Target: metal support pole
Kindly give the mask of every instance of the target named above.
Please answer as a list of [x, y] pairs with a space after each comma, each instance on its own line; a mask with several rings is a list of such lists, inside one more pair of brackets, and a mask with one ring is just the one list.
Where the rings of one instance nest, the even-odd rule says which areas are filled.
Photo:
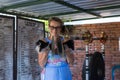
[[86, 45], [86, 52], [85, 63], [86, 73], [85, 71], [86, 75], [86, 80], [89, 80], [89, 55], [88, 57], [89, 51], [89, 45]]
[[[102, 42], [101, 45], [101, 51], [103, 58], [104, 59], [105, 59], [105, 46]], [[105, 74], [104, 76], [104, 80], [105, 80]], [[104, 61], [105, 61], [106, 60], [104, 60]]]
[[102, 42], [101, 45], [101, 51], [104, 59], [105, 55], [105, 46]]

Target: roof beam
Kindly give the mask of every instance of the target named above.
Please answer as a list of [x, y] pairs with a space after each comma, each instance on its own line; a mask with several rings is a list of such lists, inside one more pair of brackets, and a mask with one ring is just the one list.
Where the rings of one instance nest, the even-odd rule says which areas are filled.
[[15, 15], [19, 17], [27, 17], [39, 19], [47, 20], [49, 19], [39, 16], [40, 17], [33, 16], [35, 15], [23, 14], [17, 13], [4, 11], [0, 10], [0, 13], [3, 13]]
[[[73, 21], [77, 21], [86, 20], [99, 19], [101, 19], [97, 17], [92, 17], [94, 18], [90, 18], [80, 19], [70, 20]], [[106, 16], [101, 18], [106, 18], [116, 17], [120, 17], [120, 15], [115, 15], [111, 16]]]
[[74, 11], [70, 12], [66, 12], [53, 14], [44, 15], [44, 17], [57, 16], [66, 15], [71, 14], [80, 13], [80, 11]]
[[71, 4], [64, 1], [59, 1], [61, 0], [57, 1], [59, 0], [51, 0], [57, 3], [71, 8], [75, 9], [79, 11], [82, 11], [89, 14], [99, 17], [101, 17], [101, 15], [91, 12], [90, 11], [76, 6]]
[[94, 11], [103, 10], [107, 10], [120, 8], [120, 5], [112, 5], [114, 6], [109, 6], [100, 8], [90, 9], [88, 10], [90, 11]]
[[38, 0], [34, 1], [27, 1], [19, 3], [13, 4], [14, 5], [5, 6], [1, 8], [0, 9], [1, 10], [5, 10], [18, 8], [23, 7], [34, 5], [45, 3], [50, 1], [52, 0]]
[[[117, 5], [113, 6], [109, 6], [100, 8], [90, 9], [85, 9], [89, 11], [93, 11], [106, 10], [115, 9], [120, 8], [120, 5]], [[59, 13], [47, 15], [44, 15], [45, 17], [48, 16], [47, 17], [51, 16], [55, 16], [66, 15], [70, 14], [81, 13], [83, 11], [73, 11], [71, 12], [64, 12], [66, 13], [62, 12], [64, 13]]]

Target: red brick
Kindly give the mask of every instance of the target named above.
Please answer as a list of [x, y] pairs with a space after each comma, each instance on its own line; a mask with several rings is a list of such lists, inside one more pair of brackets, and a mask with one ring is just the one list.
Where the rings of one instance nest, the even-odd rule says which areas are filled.
[[[108, 34], [108, 39], [106, 43], [105, 44], [105, 72], [106, 70], [105, 75], [106, 80], [111, 80], [111, 71], [113, 66], [117, 64], [120, 64], [120, 50], [119, 52], [118, 48], [119, 50], [118, 39], [120, 36], [120, 22], [116, 22], [118, 23], [110, 23], [98, 24], [94, 24], [80, 25], [74, 26], [76, 30], [79, 29], [79, 30], [88, 29], [93, 35], [93, 37], [99, 37], [101, 32], [102, 31], [106, 32], [107, 36]], [[82, 80], [82, 76], [81, 78], [82, 72], [82, 68], [85, 57], [85, 50], [76, 50], [78, 48], [85, 48], [85, 44], [84, 41], [79, 40], [75, 40], [75, 54], [74, 53], [75, 57], [75, 62], [76, 64], [72, 67], [71, 67], [73, 74], [73, 80]], [[90, 49], [92, 49], [92, 51], [95, 47], [96, 45], [97, 50], [100, 51], [101, 51], [101, 45], [99, 41], [100, 40], [94, 40], [96, 41], [92, 41], [94, 42], [90, 44]], [[120, 71], [116, 71], [115, 76], [115, 80], [119, 80], [120, 78]], [[78, 34], [76, 35], [80, 35], [82, 34]], [[90, 52], [92, 52], [91, 50]]]

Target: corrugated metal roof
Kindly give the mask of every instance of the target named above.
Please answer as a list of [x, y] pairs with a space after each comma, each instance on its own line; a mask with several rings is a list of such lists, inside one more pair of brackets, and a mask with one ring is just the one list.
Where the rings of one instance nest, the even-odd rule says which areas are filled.
[[[22, 8], [18, 8], [19, 10], [31, 12], [35, 12], [40, 14], [41, 16], [53, 14], [64, 12], [78, 11], [71, 8], [64, 6], [61, 5], [54, 2], [48, 2], [50, 3], [46, 3], [39, 5], [40, 4], [36, 5]], [[49, 6], [48, 7], [48, 5], [49, 5]]]
[[98, 18], [105, 17], [120, 16], [120, 0], [18, 0], [20, 1], [16, 0], [0, 0], [0, 11], [3, 12], [13, 13], [19, 15], [24, 15], [31, 16], [32, 14], [32, 17], [41, 18], [47, 19], [52, 16], [57, 16], [64, 19], [65, 20], [78, 20], [85, 19]]

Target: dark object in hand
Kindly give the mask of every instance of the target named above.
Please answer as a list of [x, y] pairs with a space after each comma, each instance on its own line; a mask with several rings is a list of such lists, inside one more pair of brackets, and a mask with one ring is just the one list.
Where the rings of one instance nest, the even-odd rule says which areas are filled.
[[58, 52], [60, 53], [64, 52], [62, 50], [62, 43], [60, 39], [57, 43], [58, 48]]
[[73, 50], [74, 50], [74, 41], [72, 40], [68, 40], [64, 42], [63, 45], [66, 45]]
[[36, 45], [39, 45], [40, 46], [40, 50], [38, 51], [42, 51], [41, 50], [49, 45], [49, 42], [46, 42], [42, 40], [38, 40], [36, 43]]

